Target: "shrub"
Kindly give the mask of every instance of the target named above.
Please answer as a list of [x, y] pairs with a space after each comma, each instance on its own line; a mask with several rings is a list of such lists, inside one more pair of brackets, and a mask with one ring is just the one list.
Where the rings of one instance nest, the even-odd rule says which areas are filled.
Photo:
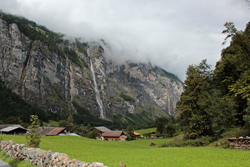
[[124, 99], [126, 101], [135, 102], [135, 99], [132, 97], [123, 93], [120, 93], [120, 97]]
[[185, 140], [173, 140], [166, 142], [168, 143], [163, 143], [163, 144], [159, 146], [162, 147], [188, 147], [186, 146], [192, 147], [196, 147], [205, 146], [212, 142], [214, 140], [210, 137], [201, 137], [203, 138], [199, 138], [192, 140], [193, 139]]
[[99, 135], [97, 130], [96, 129], [92, 131], [91, 130], [88, 134], [88, 137], [91, 138], [95, 139], [96, 137], [100, 137], [100, 135]]
[[38, 126], [39, 128], [39, 123], [38, 116], [34, 115], [31, 115], [30, 117], [31, 125], [29, 127], [30, 130], [29, 131], [27, 135], [26, 134], [27, 145], [30, 147], [39, 147], [40, 142], [41, 142], [40, 138], [41, 138], [40, 134], [37, 131]]

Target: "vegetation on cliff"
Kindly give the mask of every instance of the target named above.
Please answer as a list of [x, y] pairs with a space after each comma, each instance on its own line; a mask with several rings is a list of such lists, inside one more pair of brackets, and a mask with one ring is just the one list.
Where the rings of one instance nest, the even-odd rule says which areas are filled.
[[[59, 45], [63, 45], [68, 43], [69, 41], [63, 39], [63, 34], [53, 32], [46, 28], [46, 27], [39, 25], [33, 21], [26, 19], [27, 18], [12, 15], [3, 13], [1, 13], [0, 17], [4, 20], [9, 24], [15, 23], [23, 34], [28, 37], [33, 41], [40, 41], [47, 45], [49, 51], [56, 53], [61, 57], [64, 58], [68, 57], [70, 61], [77, 65], [78, 66], [83, 66], [87, 67], [87, 65], [84, 61], [84, 60], [79, 58], [74, 50], [67, 48], [68, 47], [63, 48]], [[82, 43], [77, 40], [76, 41], [76, 45], [78, 49], [78, 51], [84, 53], [85, 56], [87, 56], [86, 49], [88, 46], [85, 42]]]
[[41, 109], [40, 107], [36, 106], [32, 106], [27, 103], [17, 95], [14, 93], [9, 89], [5, 87], [3, 83], [0, 83], [0, 121], [1, 123], [16, 124], [21, 124], [27, 127], [28, 122], [29, 124], [30, 118], [29, 120], [30, 115], [36, 115], [40, 118], [39, 119], [43, 121], [54, 120], [60, 119], [60, 116], [51, 112], [47, 112]]

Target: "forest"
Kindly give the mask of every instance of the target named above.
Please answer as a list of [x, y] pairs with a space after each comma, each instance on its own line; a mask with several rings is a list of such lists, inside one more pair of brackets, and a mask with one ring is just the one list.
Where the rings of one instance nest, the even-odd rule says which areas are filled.
[[199, 65], [189, 65], [186, 72], [185, 90], [182, 94], [180, 101], [177, 104], [177, 108], [178, 113], [176, 118], [182, 127], [186, 138], [191, 139], [195, 139], [204, 136], [210, 136], [216, 139], [222, 137], [220, 135], [231, 128], [238, 127], [248, 129], [250, 125], [250, 21], [246, 26], [245, 31], [239, 31], [232, 22], [226, 22], [224, 25], [226, 29], [221, 33], [226, 34], [226, 36], [223, 46], [230, 38], [230, 45], [221, 51], [221, 58], [217, 63], [215, 69], [211, 71], [211, 66], [207, 64], [206, 60], [202, 60]]

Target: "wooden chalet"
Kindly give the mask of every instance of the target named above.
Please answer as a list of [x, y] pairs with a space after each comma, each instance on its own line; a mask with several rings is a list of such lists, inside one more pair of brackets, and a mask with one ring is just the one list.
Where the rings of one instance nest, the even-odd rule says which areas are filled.
[[6, 124], [4, 125], [0, 125], [0, 134], [7, 134], [14, 135], [12, 134], [22, 135], [26, 134], [28, 130], [20, 125], [16, 124]]
[[103, 136], [104, 140], [113, 141], [126, 141], [127, 137], [123, 132], [124, 131], [105, 131], [102, 135], [102, 138]]
[[41, 136], [54, 136], [62, 134], [66, 134], [65, 129], [64, 127], [39, 127], [37, 130]]
[[134, 131], [133, 133], [134, 133], [135, 138], [140, 138], [141, 136], [139, 135], [141, 134]]
[[111, 130], [103, 126], [99, 127], [95, 127], [91, 129], [92, 131], [97, 130], [99, 135], [101, 136], [99, 137], [102, 137], [104, 132], [107, 131], [111, 131]]

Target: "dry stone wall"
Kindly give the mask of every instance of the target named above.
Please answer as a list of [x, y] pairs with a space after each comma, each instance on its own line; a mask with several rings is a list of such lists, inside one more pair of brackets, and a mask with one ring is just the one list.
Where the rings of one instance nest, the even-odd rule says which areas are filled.
[[39, 167], [53, 167], [57, 166], [64, 167], [107, 167], [102, 163], [98, 162], [88, 163], [80, 161], [76, 159], [70, 159], [67, 154], [50, 151], [45, 151], [38, 148], [31, 148], [27, 147], [26, 148], [24, 144], [15, 144], [14, 142], [10, 141], [4, 141], [0, 143], [2, 152], [3, 151], [7, 153], [6, 154], [13, 158], [18, 158], [22, 160], [29, 160], [32, 165], [36, 165]]
[[228, 141], [228, 146], [229, 148], [238, 149], [250, 150], [250, 137], [247, 136], [246, 138], [241, 137], [237, 138], [229, 138]]

